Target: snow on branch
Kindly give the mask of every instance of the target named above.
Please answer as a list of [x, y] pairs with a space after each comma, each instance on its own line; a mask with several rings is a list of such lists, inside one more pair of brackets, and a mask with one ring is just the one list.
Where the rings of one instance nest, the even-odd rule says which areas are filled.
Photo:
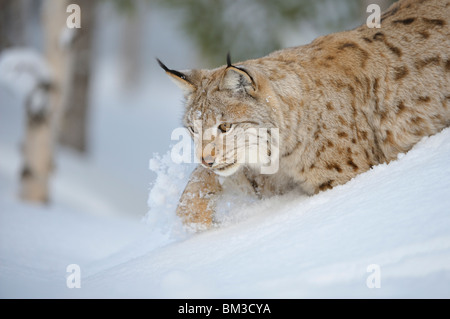
[[51, 85], [52, 79], [51, 71], [42, 55], [36, 51], [28, 48], [12, 48], [3, 51], [0, 55], [0, 85], [2, 85], [21, 97], [25, 97], [27, 96], [38, 87], [46, 86], [48, 87]]

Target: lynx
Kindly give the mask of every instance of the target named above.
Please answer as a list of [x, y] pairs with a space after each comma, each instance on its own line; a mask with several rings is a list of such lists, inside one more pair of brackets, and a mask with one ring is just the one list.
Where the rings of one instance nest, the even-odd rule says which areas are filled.
[[[387, 163], [411, 149], [422, 137], [435, 134], [450, 124], [450, 0], [402, 0], [392, 5], [381, 17], [381, 28], [369, 28], [365, 25], [352, 30], [319, 37], [308, 45], [280, 50], [264, 57], [232, 64], [228, 55], [227, 65], [211, 70], [174, 71], [158, 60], [161, 67], [184, 90], [186, 107], [183, 123], [194, 139], [196, 155], [201, 163], [193, 172], [178, 204], [177, 213], [186, 225], [207, 229], [215, 224], [214, 215], [217, 200], [223, 192], [226, 185], [232, 185], [261, 197], [285, 193], [297, 189], [307, 194], [312, 195], [345, 183], [357, 175], [380, 163]], [[277, 172], [269, 174], [261, 174], [261, 167], [275, 161], [279, 162]], [[253, 143], [238, 135], [251, 128], [261, 129], [269, 134], [259, 134], [260, 130], [253, 130]], [[238, 157], [239, 150], [246, 150], [257, 159], [250, 164]], [[224, 140], [235, 140], [232, 150]], [[256, 144], [265, 145], [264, 151], [258, 150]], [[279, 134], [271, 134], [276, 128]]]

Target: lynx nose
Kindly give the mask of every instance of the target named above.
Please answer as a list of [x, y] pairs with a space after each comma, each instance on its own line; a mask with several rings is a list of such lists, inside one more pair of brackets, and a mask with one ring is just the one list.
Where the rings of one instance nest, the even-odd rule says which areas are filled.
[[208, 167], [212, 167], [213, 163], [214, 165], [214, 161], [215, 159], [211, 156], [209, 155], [205, 157], [202, 157], [202, 164]]

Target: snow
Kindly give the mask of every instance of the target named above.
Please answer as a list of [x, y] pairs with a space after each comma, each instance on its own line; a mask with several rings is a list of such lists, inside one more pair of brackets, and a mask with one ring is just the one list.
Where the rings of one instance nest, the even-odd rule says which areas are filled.
[[51, 74], [48, 66], [42, 55], [37, 52], [36, 50], [28, 48], [10, 48], [2, 51], [0, 57], [0, 84], [8, 88], [12, 93], [22, 97], [30, 93], [36, 86], [39, 82], [47, 83], [51, 83]]
[[[425, 138], [410, 151], [391, 163], [377, 166], [346, 184], [310, 197], [293, 193], [257, 201], [234, 200], [229, 206], [224, 199], [222, 224], [217, 228], [197, 234], [187, 234], [177, 224], [174, 204], [193, 166], [171, 163], [169, 155], [153, 157], [148, 166], [158, 174], [149, 196], [150, 211], [141, 222], [115, 217], [98, 216], [68, 209], [62, 203], [47, 208], [26, 205], [2, 194], [0, 201], [0, 297], [114, 298], [119, 297], [157, 298], [347, 298], [450, 297], [450, 165], [450, 128], [436, 135]], [[81, 289], [66, 287], [66, 266], [77, 263], [81, 270]], [[369, 288], [366, 283], [374, 266], [379, 267], [380, 288]]]
[[193, 165], [175, 165], [169, 152], [162, 157], [156, 154], [149, 162], [149, 169], [158, 175], [149, 194], [148, 204], [150, 211], [143, 220], [149, 227], [167, 232], [181, 232], [182, 228], [181, 224], [175, 213], [178, 201], [194, 167]]

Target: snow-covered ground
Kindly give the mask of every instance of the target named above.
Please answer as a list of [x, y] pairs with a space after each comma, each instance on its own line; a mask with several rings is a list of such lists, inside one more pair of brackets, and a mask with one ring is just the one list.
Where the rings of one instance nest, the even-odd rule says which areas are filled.
[[[183, 233], [175, 222], [172, 198], [181, 190], [190, 168], [171, 164], [167, 158], [156, 158], [151, 165], [159, 174], [150, 198], [151, 210], [141, 223], [117, 217], [95, 216], [57, 204], [49, 209], [25, 205], [2, 194], [0, 201], [0, 297], [58, 297], [219, 298], [299, 298], [320, 297], [369, 298], [392, 297], [450, 297], [450, 128], [437, 135], [423, 139], [413, 150], [387, 165], [379, 165], [344, 185], [311, 197], [293, 194], [232, 206], [223, 213], [223, 226], [195, 235]], [[80, 265], [80, 288], [68, 288], [66, 280], [73, 274], [65, 269], [70, 264]], [[166, 195], [156, 192], [166, 188]]]

